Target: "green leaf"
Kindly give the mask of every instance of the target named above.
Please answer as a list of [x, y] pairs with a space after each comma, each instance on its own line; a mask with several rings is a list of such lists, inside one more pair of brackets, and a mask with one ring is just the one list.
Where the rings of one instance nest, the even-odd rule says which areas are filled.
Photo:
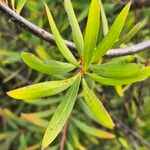
[[86, 148], [84, 148], [81, 144], [79, 140], [79, 132], [73, 124], [70, 124], [69, 127], [68, 131], [69, 137], [72, 142], [74, 149], [82, 150], [86, 150]]
[[106, 131], [102, 130], [99, 129], [94, 127], [88, 126], [88, 125], [83, 123], [80, 121], [76, 119], [73, 119], [75, 125], [82, 131], [83, 131], [83, 132], [96, 137], [102, 139], [100, 138], [105, 139], [114, 139], [115, 137], [115, 135]]
[[31, 68], [39, 72], [53, 75], [60, 75], [60, 73], [63, 74], [67, 73], [75, 69], [77, 67], [71, 64], [57, 61], [49, 59], [47, 61], [43, 61], [36, 57], [34, 54], [28, 53], [23, 52], [22, 55], [21, 54], [23, 60], [25, 64], [29, 66]]
[[46, 51], [44, 47], [39, 45], [38, 47], [37, 45], [36, 52], [40, 59], [45, 60], [50, 59], [51, 58], [47, 51]]
[[55, 111], [55, 109], [51, 109], [49, 110], [50, 109], [42, 111], [31, 113], [21, 113], [25, 116], [29, 116], [30, 117], [31, 116], [37, 118], [45, 118], [51, 116]]
[[45, 119], [35, 116], [31, 114], [27, 114], [23, 113], [22, 112], [21, 117], [29, 122], [31, 122], [33, 124], [43, 128], [47, 128], [48, 124], [48, 121]]
[[65, 43], [60, 34], [56, 26], [50, 11], [47, 5], [46, 4], [45, 2], [45, 6], [48, 19], [53, 35], [55, 39], [55, 41], [60, 51], [69, 62], [77, 66], [80, 64], [78, 62], [73, 55], [65, 44]]
[[64, 0], [64, 4], [66, 12], [67, 12], [70, 24], [72, 29], [72, 33], [73, 39], [77, 48], [78, 51], [80, 55], [81, 56], [83, 52], [84, 44], [82, 35], [78, 22], [73, 9], [72, 5], [70, 0]]
[[100, 1], [100, 7], [102, 20], [103, 30], [104, 36], [106, 36], [109, 31], [108, 23], [104, 9], [102, 4], [101, 0]]
[[103, 77], [110, 78], [123, 78], [132, 77], [134, 76], [142, 69], [143, 65], [134, 63], [107, 63], [109, 64], [105, 63], [107, 64], [97, 65], [93, 65], [91, 66], [91, 70], [95, 73]]
[[87, 105], [88, 104], [84, 103], [86, 102], [81, 99], [79, 102], [81, 102], [79, 104], [84, 113], [91, 119], [97, 123], [99, 123], [98, 119], [97, 118]]
[[113, 47], [115, 48], [122, 44], [123, 44], [129, 41], [141, 28], [141, 23], [137, 23], [127, 34], [122, 37], [115, 43]]
[[78, 75], [75, 76], [66, 80], [54, 81], [49, 81], [36, 84], [24, 87], [7, 92], [8, 95], [13, 98], [23, 100], [37, 99], [36, 98], [51, 96], [57, 94], [65, 90], [70, 86], [71, 86], [76, 79], [77, 79]]
[[28, 0], [19, 0], [17, 4], [16, 11], [18, 13], [20, 13], [24, 6], [27, 1]]
[[13, 10], [15, 10], [15, 0], [11, 0], [11, 5]]
[[100, 17], [100, 5], [99, 0], [92, 0], [89, 10], [88, 19], [87, 23], [86, 28], [84, 39], [84, 49], [83, 56], [84, 66], [84, 70], [87, 70], [91, 61], [91, 57], [92, 59], [93, 52], [96, 46], [98, 33], [99, 29]]
[[130, 1], [124, 8], [118, 16], [117, 18], [110, 29], [110, 30], [103, 40], [102, 41], [98, 46], [94, 52], [92, 60], [92, 62], [98, 61], [102, 56], [104, 56], [107, 51], [112, 48], [119, 36], [121, 32], [127, 16], [128, 14], [131, 3]]
[[150, 75], [150, 67], [146, 67], [142, 69], [141, 70], [136, 76], [135, 76], [127, 78], [107, 78], [99, 76], [96, 74], [87, 73], [88, 76], [95, 81], [101, 84], [106, 85], [113, 85], [111, 86], [118, 85], [125, 85], [134, 83], [145, 79], [149, 77]]
[[74, 83], [70, 88], [67, 93], [65, 97], [61, 102], [55, 112], [50, 122], [49, 123], [48, 127], [44, 135], [44, 137], [42, 143], [42, 149], [44, 149], [55, 139], [62, 129], [70, 115], [74, 105], [77, 95], [77, 94], [79, 87], [81, 78], [79, 76], [76, 81]]
[[50, 98], [44, 99], [45, 98], [41, 99], [31, 99], [33, 100], [29, 99], [31, 100], [27, 99], [29, 100], [25, 100], [23, 101], [31, 105], [44, 106], [50, 105], [53, 104], [60, 102], [62, 97], [61, 98], [59, 97], [53, 97], [55, 98], [51, 97]]
[[101, 125], [102, 123], [102, 125], [111, 129], [115, 128], [114, 127], [114, 124], [110, 116], [106, 110], [101, 102], [92, 91], [92, 89], [91, 91], [83, 78], [83, 96], [88, 106], [98, 120]]
[[[135, 56], [132, 55], [128, 55], [128, 56], [121, 56], [121, 57], [112, 58], [109, 62], [107, 62], [107, 64], [110, 64], [111, 63], [112, 64], [112, 63], [129, 63], [129, 62], [132, 62], [133, 60], [135, 60]], [[106, 63], [105, 64], [106, 64]]]

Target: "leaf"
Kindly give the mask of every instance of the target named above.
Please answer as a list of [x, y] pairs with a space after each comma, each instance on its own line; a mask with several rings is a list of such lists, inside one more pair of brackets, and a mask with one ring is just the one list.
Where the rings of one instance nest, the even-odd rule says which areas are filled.
[[67, 150], [74, 150], [72, 144], [68, 141], [66, 141], [66, 146]]
[[15, 0], [11, 0], [11, 5], [13, 10], [15, 10]]
[[57, 43], [58, 48], [60, 51], [68, 61], [76, 66], [77, 66], [79, 65], [77, 61], [73, 55], [65, 44], [65, 43], [60, 34], [57, 28], [53, 19], [50, 11], [47, 5], [46, 4], [45, 2], [45, 7], [48, 19], [53, 35], [55, 39], [56, 45]]
[[103, 40], [102, 41], [97, 47], [95, 51], [94, 52], [92, 60], [92, 62], [98, 61], [102, 56], [104, 56], [107, 51], [111, 48], [112, 48], [119, 36], [121, 32], [126, 19], [127, 15], [128, 14], [131, 3], [130, 1], [124, 8], [118, 16], [110, 29], [110, 30]]
[[18, 13], [20, 13], [24, 6], [27, 1], [28, 0], [19, 0], [17, 4], [16, 11]]
[[55, 109], [51, 109], [49, 110], [50, 109], [42, 111], [31, 113], [21, 113], [26, 116], [30, 116], [40, 118], [44, 118], [48, 117], [54, 113], [55, 111]]
[[23, 100], [37, 99], [36, 98], [51, 96], [57, 94], [65, 90], [70, 86], [71, 86], [78, 76], [78, 75], [75, 76], [66, 80], [54, 81], [49, 81], [36, 84], [24, 87], [7, 92], [8, 95], [13, 98]]
[[111, 128], [109, 129], [113, 129], [114, 128], [114, 124], [110, 116], [106, 110], [101, 102], [92, 91], [92, 89], [91, 91], [83, 78], [83, 96], [86, 102], [86, 103], [97, 119], [98, 119], [99, 123], [106, 127]]
[[79, 103], [81, 107], [81, 108], [86, 115], [91, 119], [97, 123], [99, 123], [99, 122], [97, 118], [87, 105], [85, 102], [86, 101], [80, 100], [80, 103]]
[[50, 59], [51, 58], [47, 51], [46, 51], [44, 47], [40, 46], [37, 46], [36, 51], [36, 52], [40, 59], [45, 60]]
[[36, 127], [31, 124], [28, 123], [30, 122], [27, 122], [21, 118], [17, 116], [15, 115], [17, 114], [15, 114], [8, 109], [4, 109], [5, 117], [6, 115], [9, 119], [8, 122], [9, 124], [10, 120], [14, 121], [15, 123], [16, 124], [22, 127], [26, 128], [30, 131], [34, 132], [38, 132], [37, 133], [42, 131], [41, 128], [38, 128]]
[[82, 34], [80, 28], [76, 17], [74, 11], [70, 0], [64, 0], [64, 3], [65, 9], [68, 15], [69, 20], [72, 30], [73, 34], [72, 32], [73, 39], [77, 48], [78, 52], [79, 52], [80, 56], [82, 56], [84, 45]]
[[123, 97], [124, 95], [124, 90], [122, 86], [123, 85], [119, 85], [115, 86], [115, 89], [117, 93], [120, 97]]
[[129, 41], [141, 28], [141, 23], [137, 23], [127, 34], [122, 37], [115, 43], [113, 47], [115, 48], [122, 44], [123, 44]]
[[79, 135], [78, 131], [74, 125], [72, 124], [70, 124], [69, 127], [68, 131], [69, 129], [68, 133], [69, 131], [68, 135], [69, 134], [70, 141], [71, 140], [74, 147], [74, 149], [82, 150], [86, 150], [86, 148], [82, 146], [79, 140]]
[[131, 55], [127, 55], [129, 56], [124, 56], [113, 58], [108, 62], [104, 64], [120, 63], [128, 63], [133, 61], [134, 59], [135, 61], [135, 56]]
[[38, 126], [43, 128], [47, 128], [48, 125], [48, 121], [44, 119], [34, 115], [30, 114], [28, 114], [22, 113], [21, 116], [22, 118]]
[[106, 36], [109, 31], [108, 23], [104, 9], [102, 4], [101, 0], [100, 1], [100, 7], [102, 20], [103, 30], [104, 36]]
[[29, 103], [31, 105], [44, 106], [53, 104], [57, 103], [61, 101], [61, 98], [59, 97], [55, 98], [51, 97], [50, 98], [44, 99], [29, 99], [31, 100], [27, 99], [29, 100], [24, 100], [24, 102]]
[[84, 70], [87, 70], [89, 65], [90, 64], [94, 49], [95, 49], [98, 35], [100, 19], [100, 5], [99, 0], [92, 0], [91, 4], [90, 5], [88, 17], [84, 39], [84, 49], [83, 56], [84, 66]]
[[70, 88], [67, 93], [65, 97], [61, 102], [55, 112], [50, 122], [49, 123], [48, 128], [47, 128], [45, 133], [44, 136], [42, 143], [42, 149], [44, 149], [55, 139], [62, 129], [66, 122], [69, 116], [70, 115], [74, 105], [77, 95], [77, 93], [78, 91], [81, 78], [79, 76], [76, 81], [74, 83]]
[[125, 78], [135, 76], [143, 67], [143, 65], [134, 63], [105, 63], [107, 64], [97, 65], [93, 65], [91, 66], [91, 70], [95, 73], [103, 77], [110, 78]]
[[87, 73], [88, 76], [95, 81], [101, 84], [106, 85], [113, 85], [111, 86], [118, 85], [122, 85], [131, 84], [145, 79], [149, 77], [150, 75], [150, 67], [146, 67], [142, 69], [141, 70], [138, 74], [135, 74], [137, 75], [132, 77], [126, 78], [107, 78], [96, 75], [98, 74]]
[[115, 135], [106, 131], [98, 129], [94, 127], [88, 126], [88, 125], [83, 123], [80, 121], [76, 119], [73, 119], [74, 124], [82, 131], [83, 131], [83, 132], [96, 137], [102, 139], [100, 138], [105, 139], [114, 139], [115, 137]]
[[23, 52], [21, 55], [22, 58], [25, 64], [29, 66], [31, 68], [39, 72], [53, 75], [60, 75], [60, 73], [63, 74], [67, 73], [75, 69], [77, 67], [71, 64], [57, 61], [50, 59], [46, 60], [48, 61], [43, 61], [36, 57], [34, 54], [28, 53]]

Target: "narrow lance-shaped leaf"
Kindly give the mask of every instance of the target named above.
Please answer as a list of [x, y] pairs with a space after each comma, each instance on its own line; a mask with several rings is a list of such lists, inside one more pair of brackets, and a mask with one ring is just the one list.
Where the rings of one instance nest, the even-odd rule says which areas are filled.
[[86, 103], [86, 102], [81, 99], [79, 105], [80, 103], [81, 108], [86, 115], [91, 119], [96, 122], [99, 123], [99, 121], [92, 111], [91, 110]]
[[49, 81], [36, 84], [24, 87], [7, 92], [8, 95], [13, 98], [23, 100], [35, 99], [37, 98], [51, 96], [59, 93], [65, 90], [70, 86], [71, 86], [76, 79], [77, 79], [78, 75], [75, 76], [66, 80], [54, 81]]
[[91, 70], [95, 73], [103, 77], [110, 78], [123, 78], [135, 76], [143, 67], [143, 65], [134, 63], [105, 63], [107, 64], [97, 65], [93, 65], [91, 66]]
[[11, 0], [12, 9], [14, 10], [15, 8], [15, 0]]
[[53, 104], [57, 103], [61, 101], [61, 98], [59, 97], [55, 98], [57, 97], [52, 97], [45, 99], [46, 98], [40, 99], [34, 99], [30, 100], [32, 99], [29, 100], [29, 99], [23, 101], [31, 105], [33, 105], [44, 106]]
[[28, 0], [19, 0], [17, 4], [16, 11], [18, 13], [20, 13], [24, 6], [27, 1]]
[[125, 78], [107, 78], [100, 76], [96, 74], [88, 73], [87, 74], [90, 78], [99, 83], [105, 85], [113, 85], [111, 86], [118, 85], [125, 85], [134, 83], [145, 79], [149, 77], [150, 75], [150, 67], [146, 67], [142, 69], [141, 70], [137, 75], [136, 73], [136, 76]]
[[74, 11], [70, 0], [64, 0], [64, 4], [66, 12], [67, 12], [70, 24], [72, 29], [72, 33], [73, 39], [77, 48], [78, 51], [81, 57], [83, 51], [84, 45], [82, 34], [80, 28], [76, 17]]
[[44, 149], [55, 139], [62, 129], [70, 115], [74, 105], [77, 95], [77, 93], [78, 91], [81, 78], [79, 76], [77, 79], [72, 86], [71, 86], [66, 95], [59, 105], [54, 114], [50, 122], [49, 123], [49, 124], [44, 135], [44, 137], [42, 143], [42, 149]]
[[86, 150], [86, 148], [81, 145], [79, 138], [79, 132], [73, 124], [70, 124], [69, 127], [68, 132], [70, 140], [71, 140], [74, 147], [74, 149], [82, 150]]
[[107, 51], [112, 48], [114, 44], [118, 38], [121, 32], [126, 19], [127, 15], [128, 14], [131, 3], [130, 1], [124, 8], [118, 16], [117, 18], [110, 29], [110, 30], [103, 40], [102, 41], [98, 46], [94, 52], [92, 60], [92, 62], [98, 61], [102, 56], [104, 56]]
[[23, 52], [22, 55], [21, 55], [23, 60], [25, 64], [29, 66], [31, 68], [42, 73], [44, 73], [54, 75], [60, 75], [60, 73], [63, 74], [67, 73], [71, 71], [77, 67], [71, 64], [57, 61], [50, 59], [46, 60], [48, 61], [43, 61], [41, 60], [33, 54], [29, 53], [27, 53]]
[[78, 62], [68, 48], [65, 44], [65, 43], [60, 34], [56, 26], [50, 11], [47, 5], [46, 4], [45, 2], [45, 6], [48, 19], [53, 35], [56, 43], [60, 51], [68, 61], [77, 66], [79, 65]]
[[93, 113], [96, 117], [98, 119], [99, 123], [106, 127], [111, 128], [111, 129], [114, 128], [114, 124], [110, 116], [106, 110], [101, 102], [92, 91], [92, 90], [89, 89], [87, 84], [86, 83], [84, 79], [83, 82], [83, 96], [88, 106]]
[[40, 127], [45, 128], [48, 126], [48, 121], [47, 120], [33, 115], [33, 117], [31, 114], [27, 114], [23, 113], [22, 112], [21, 117], [29, 122], [31, 122], [31, 123]]
[[37, 45], [36, 52], [40, 59], [45, 60], [50, 59], [51, 58], [47, 51], [46, 51], [44, 47], [39, 45], [38, 47]]
[[76, 119], [73, 119], [75, 125], [82, 131], [83, 131], [83, 132], [96, 137], [102, 139], [100, 138], [105, 139], [114, 139], [115, 137], [115, 135], [106, 131], [98, 129], [99, 128], [92, 127], [87, 125], [80, 121]]
[[100, 17], [100, 5], [99, 0], [92, 0], [89, 10], [88, 19], [87, 23], [86, 28], [84, 39], [84, 49], [83, 56], [84, 66], [84, 70], [87, 70], [89, 65], [90, 64], [94, 49], [95, 49], [97, 40], [98, 33], [99, 29]]
[[138, 32], [141, 28], [141, 23], [137, 23], [127, 34], [122, 37], [115, 43], [113, 47], [115, 48], [122, 44], [127, 42]]
[[103, 30], [104, 36], [106, 36], [109, 30], [108, 23], [104, 9], [102, 4], [101, 0], [100, 1], [100, 7], [102, 20]]

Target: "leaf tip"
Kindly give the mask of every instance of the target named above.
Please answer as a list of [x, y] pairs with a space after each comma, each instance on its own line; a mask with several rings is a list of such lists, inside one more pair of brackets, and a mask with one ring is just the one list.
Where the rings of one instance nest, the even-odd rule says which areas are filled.
[[12, 91], [9, 91], [5, 93], [10, 97], [14, 98], [13, 92]]

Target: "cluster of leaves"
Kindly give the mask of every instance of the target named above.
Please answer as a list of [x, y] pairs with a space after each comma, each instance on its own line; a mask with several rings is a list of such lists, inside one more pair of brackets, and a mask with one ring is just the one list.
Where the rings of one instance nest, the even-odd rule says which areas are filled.
[[[24, 62], [31, 68], [42, 73], [49, 74], [60, 79], [65, 76], [72, 76], [71, 78], [55, 81], [49, 81], [32, 85], [14, 90], [7, 93], [10, 96], [16, 99], [20, 99], [28, 103], [40, 105], [44, 103], [48, 105], [53, 102], [61, 102], [54, 112], [54, 110], [47, 110], [47, 111], [30, 114], [22, 114], [22, 118], [26, 119], [34, 124], [46, 129], [46, 130], [42, 144], [43, 149], [49, 145], [57, 136], [60, 132], [67, 121], [77, 98], [82, 100], [82, 96], [86, 102], [80, 100], [80, 104], [84, 111], [92, 119], [96, 122], [110, 129], [114, 128], [114, 124], [112, 120], [101, 102], [89, 87], [90, 85], [91, 79], [103, 85], [113, 85], [117, 88], [121, 85], [130, 84], [146, 78], [150, 75], [150, 68], [133, 62], [134, 60], [134, 56], [124, 57], [113, 59], [108, 62], [103, 61], [102, 58], [109, 49], [113, 47], [116, 47], [129, 40], [139, 30], [140, 24], [137, 24], [131, 31], [121, 38], [119, 38], [121, 32], [127, 16], [130, 7], [130, 3], [126, 5], [117, 18], [112, 26], [109, 30], [103, 7], [101, 3], [97, 0], [92, 0], [89, 10], [88, 19], [85, 32], [84, 39], [83, 38], [71, 4], [70, 0], [65, 0], [64, 4], [72, 30], [72, 38], [77, 48], [80, 60], [78, 62], [77, 60], [66, 46], [60, 35], [49, 10], [46, 4], [45, 5], [48, 18], [52, 32], [59, 50], [69, 63], [57, 61], [50, 58], [44, 49], [38, 51], [39, 58], [32, 54], [23, 52], [21, 56]], [[115, 135], [106, 131], [93, 127], [87, 125], [78, 119], [72, 118], [69, 124], [69, 131], [71, 134], [71, 139], [67, 143], [68, 150], [71, 146], [70, 142], [71, 142], [73, 138], [74, 143], [78, 149], [84, 149], [79, 142], [79, 138], [76, 131], [76, 127], [83, 132], [98, 138], [104, 138], [111, 139], [115, 138]], [[13, 113], [6, 109], [1, 110], [2, 114], [8, 116], [12, 119], [18, 118], [14, 121], [20, 122], [18, 123], [26, 127], [27, 123], [13, 115]], [[100, 12], [101, 12], [103, 28], [105, 37], [99, 44], [98, 40], [99, 24]], [[43, 97], [52, 96], [64, 91], [69, 88], [65, 96], [58, 98], [52, 98], [44, 100], [38, 99]], [[48, 117], [54, 113], [50, 122], [42, 118]], [[81, 94], [78, 94], [81, 79], [82, 81], [82, 90]], [[22, 134], [21, 140], [22, 142], [26, 139]], [[6, 139], [11, 133], [10, 133], [4, 135]], [[41, 130], [36, 128], [35, 130]]]

